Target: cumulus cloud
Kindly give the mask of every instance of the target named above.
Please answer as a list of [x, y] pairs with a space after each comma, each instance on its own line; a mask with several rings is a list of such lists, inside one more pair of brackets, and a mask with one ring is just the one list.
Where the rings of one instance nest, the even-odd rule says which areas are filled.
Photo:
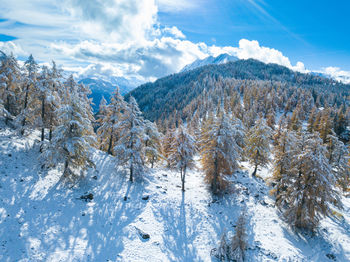
[[240, 59], [247, 59], [251, 58], [256, 59], [265, 63], [274, 63], [285, 66], [293, 70], [301, 72], [307, 72], [303, 63], [298, 61], [294, 67], [291, 63], [288, 57], [284, 56], [282, 52], [273, 48], [266, 47], [260, 46], [259, 42], [255, 40], [250, 41], [246, 39], [240, 39], [238, 47], [221, 47], [213, 46], [209, 47], [209, 51], [212, 55], [216, 56], [222, 53], [226, 53], [237, 56]]
[[119, 44], [103, 43], [91, 41], [83, 41], [78, 44], [56, 43], [51, 45], [52, 50], [59, 52], [64, 56], [70, 57], [77, 60], [83, 61], [87, 61], [91, 63], [101, 63], [113, 64], [117, 69], [113, 71], [115, 75], [122, 76], [120, 75], [130, 74], [134, 75], [138, 74], [142, 76], [146, 79], [162, 76], [179, 71], [185, 65], [190, 61], [197, 59], [199, 57], [205, 57], [205, 45], [201, 44], [195, 44], [186, 40], [175, 39], [170, 37], [164, 37], [148, 41], [144, 46], [131, 46], [123, 44]]
[[14, 54], [16, 56], [26, 55], [26, 53], [19, 44], [17, 44], [12, 41], [7, 41], [9, 42], [0, 42], [0, 50], [1, 50], [6, 54]]
[[195, 8], [199, 4], [198, 1], [188, 0], [175, 0], [177, 1], [171, 0], [156, 0], [156, 2], [160, 9], [166, 12], [174, 12], [183, 11], [185, 10], [190, 11]]
[[325, 68], [324, 68], [320, 71], [319, 72], [329, 76], [334, 79], [341, 82], [345, 83], [350, 84], [350, 71], [346, 71], [342, 70], [338, 67], [327, 67]]
[[[97, 73], [101, 74], [137, 78], [145, 81], [150, 80], [180, 71], [186, 65], [198, 59], [202, 59], [210, 55], [216, 56], [225, 53], [234, 55], [241, 59], [253, 58], [266, 63], [275, 63], [300, 72], [308, 72], [302, 62], [298, 62], [294, 65], [281, 51], [272, 48], [261, 46], [258, 41], [253, 40], [241, 39], [237, 46], [224, 46], [208, 45], [204, 43], [195, 43], [188, 40], [181, 30], [174, 26], [167, 27], [160, 24], [157, 17], [158, 11], [171, 12], [193, 8], [198, 1], [182, 0], [173, 1], [167, 0], [73, 0], [52, 0], [43, 2], [42, 0], [2, 0], [2, 8], [0, 14], [6, 20], [0, 21], [0, 29], [3, 34], [13, 35], [19, 39], [8, 42], [0, 42], [0, 49], [21, 56], [32, 54], [41, 62], [46, 62], [52, 59], [71, 71], [81, 75]], [[349, 77], [349, 73], [336, 68], [329, 67], [323, 71], [339, 80]]]

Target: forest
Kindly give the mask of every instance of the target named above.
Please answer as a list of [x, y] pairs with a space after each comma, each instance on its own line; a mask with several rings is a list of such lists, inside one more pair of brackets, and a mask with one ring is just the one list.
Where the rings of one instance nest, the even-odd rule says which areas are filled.
[[[84, 180], [87, 170], [96, 168], [92, 156], [92, 148], [100, 150], [113, 157], [116, 167], [124, 167], [127, 172], [129, 181], [135, 183], [148, 170], [156, 166], [177, 171], [182, 191], [185, 195], [188, 172], [200, 162], [200, 173], [214, 199], [232, 193], [236, 173], [242, 169], [242, 162], [246, 160], [253, 169], [251, 177], [267, 184], [281, 218], [295, 231], [315, 232], [323, 217], [333, 216], [337, 209], [342, 210], [342, 197], [350, 195], [350, 161], [349, 156], [350, 126], [350, 86], [332, 80], [309, 74], [296, 73], [284, 67], [273, 64], [266, 64], [251, 59], [232, 62], [221, 65], [211, 65], [173, 75], [142, 85], [123, 97], [117, 86], [109, 103], [102, 97], [97, 114], [93, 113], [89, 87], [76, 82], [72, 75], [65, 78], [62, 70], [53, 61], [51, 67], [39, 66], [31, 54], [21, 67], [13, 54], [1, 58], [0, 73], [0, 116], [5, 125], [22, 136], [27, 136], [35, 130], [40, 131], [39, 152], [42, 171], [61, 167], [61, 182], [68, 186]], [[212, 255], [223, 261], [245, 261], [247, 230], [245, 220], [245, 211], [241, 209], [234, 235], [228, 239], [224, 233], [218, 246], [212, 250]], [[264, 180], [258, 172], [268, 165], [273, 166], [271, 179]]]

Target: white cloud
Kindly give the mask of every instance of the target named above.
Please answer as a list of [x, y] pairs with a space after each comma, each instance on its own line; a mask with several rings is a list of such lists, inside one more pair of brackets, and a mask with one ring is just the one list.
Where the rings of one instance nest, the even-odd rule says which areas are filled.
[[0, 50], [7, 54], [11, 54], [11, 53], [15, 55], [15, 56], [26, 55], [26, 51], [25, 53], [22, 48], [19, 44], [17, 44], [12, 41], [7, 41], [9, 42], [0, 42]]
[[160, 10], [166, 12], [173, 12], [184, 11], [189, 11], [197, 7], [200, 3], [198, 3], [198, 0], [179, 0], [173, 1], [175, 0], [156, 0], [157, 5], [158, 5]]
[[[82, 74], [96, 72], [118, 76], [134, 77], [146, 80], [154, 79], [172, 73], [177, 72], [185, 66], [197, 59], [202, 59], [209, 55], [216, 56], [223, 53], [234, 55], [241, 59], [253, 58], [266, 63], [276, 63], [301, 72], [308, 72], [302, 62], [298, 62], [294, 66], [290, 61], [281, 51], [272, 48], [261, 46], [257, 40], [240, 39], [238, 46], [218, 46], [192, 42], [186, 39], [185, 35], [175, 26], [165, 27], [158, 22], [157, 15], [159, 10], [169, 12], [195, 8], [200, 1], [179, 0], [175, 1], [167, 0], [56, 0], [45, 1], [39, 0], [2, 0], [2, 9], [0, 9], [0, 17], [10, 20], [0, 22], [0, 29], [3, 34], [15, 35], [18, 39], [8, 42], [0, 42], [0, 48], [6, 52], [22, 56], [32, 54], [41, 62], [47, 62], [53, 59], [70, 70]], [[348, 76], [349, 72], [342, 71], [338, 68], [329, 67], [323, 71], [340, 79]]]
[[338, 81], [348, 84], [350, 84], [350, 71], [346, 71], [342, 70], [338, 67], [327, 67], [318, 72], [325, 74]]
[[176, 27], [174, 26], [170, 28], [168, 27], [163, 29], [162, 31], [165, 33], [167, 33], [177, 38], [184, 38], [182, 39], [186, 38], [185, 35]]

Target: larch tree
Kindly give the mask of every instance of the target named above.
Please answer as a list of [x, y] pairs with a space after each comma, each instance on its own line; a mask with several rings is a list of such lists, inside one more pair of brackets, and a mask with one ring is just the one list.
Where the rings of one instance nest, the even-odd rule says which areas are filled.
[[139, 175], [142, 171], [144, 166], [144, 162], [145, 154], [144, 145], [143, 141], [145, 129], [145, 123], [140, 110], [136, 101], [133, 97], [130, 97], [129, 104], [125, 110], [125, 114], [122, 120], [118, 124], [119, 136], [120, 136], [114, 148], [117, 157], [117, 161], [118, 165], [127, 165], [129, 169], [130, 181], [133, 182], [135, 175]]
[[20, 68], [17, 61], [15, 57], [11, 53], [11, 55], [5, 57], [1, 64], [0, 71], [0, 99], [4, 102], [4, 107], [8, 113], [5, 119], [6, 125], [13, 117], [18, 115], [21, 109], [22, 102], [21, 99], [22, 85], [21, 87], [22, 76]]
[[175, 134], [176, 130], [175, 126], [172, 126], [172, 128], [168, 128], [167, 126], [166, 132], [161, 141], [161, 148], [162, 154], [166, 160], [167, 162], [167, 167], [170, 168], [171, 164], [170, 158], [169, 157], [172, 153], [172, 145], [174, 142], [175, 138]]
[[[96, 120], [96, 122], [99, 129], [103, 124], [105, 122], [105, 118], [106, 118], [108, 113], [107, 100], [106, 100], [103, 95], [102, 97], [99, 104], [99, 109], [97, 113]], [[102, 143], [102, 138], [98, 136], [98, 141], [100, 150], [103, 150]]]
[[161, 147], [160, 143], [162, 136], [160, 132], [159, 132], [156, 124], [150, 121], [146, 120], [145, 121], [145, 131], [143, 141], [144, 141], [146, 162], [150, 164], [151, 164], [151, 168], [153, 168], [155, 163], [161, 159], [162, 158], [161, 151]]
[[58, 109], [58, 119], [60, 124], [54, 129], [52, 142], [44, 149], [43, 154], [45, 161], [45, 167], [51, 167], [63, 164], [63, 178], [68, 180], [70, 182], [74, 182], [79, 178], [83, 177], [88, 167], [93, 167], [94, 165], [92, 160], [91, 151], [92, 146], [95, 144], [95, 137], [91, 121], [87, 112], [86, 111], [86, 106], [79, 96], [78, 91], [78, 87], [71, 86], [70, 95], [65, 100], [65, 104]]
[[230, 247], [230, 260], [232, 261], [241, 262], [245, 261], [245, 254], [247, 246], [247, 242], [246, 223], [246, 213], [244, 210], [240, 215], [238, 219], [236, 228], [235, 233], [231, 240]]
[[59, 101], [58, 103], [59, 97], [57, 92], [54, 88], [54, 84], [49, 67], [43, 66], [40, 74], [38, 77], [38, 83], [36, 86], [36, 94], [38, 98], [38, 102], [35, 111], [35, 115], [36, 115], [41, 128], [41, 141], [43, 142], [45, 138], [45, 128], [52, 130], [53, 126], [50, 123], [50, 115], [55, 113], [57, 107], [58, 109]]
[[182, 191], [185, 192], [185, 183], [186, 173], [187, 169], [194, 167], [194, 157], [197, 152], [195, 139], [188, 132], [182, 125], [177, 130], [175, 134], [175, 138], [172, 147], [171, 153], [169, 157], [170, 159], [171, 167], [178, 169], [180, 172], [182, 187]]
[[345, 144], [341, 141], [334, 135], [327, 135], [327, 157], [331, 166], [332, 166], [334, 174], [336, 175], [337, 184], [344, 192], [349, 188], [350, 178], [350, 164], [349, 151]]
[[266, 166], [270, 160], [269, 153], [270, 155], [270, 141], [272, 133], [271, 128], [267, 126], [265, 120], [261, 117], [255, 124], [248, 132], [245, 142], [245, 153], [250, 163], [250, 164], [254, 166], [254, 170], [251, 176], [255, 177], [259, 166], [262, 167]]
[[336, 180], [332, 167], [329, 163], [326, 155], [327, 150], [318, 134], [318, 133], [305, 135], [298, 143], [298, 154], [292, 159], [291, 168], [285, 178], [285, 182], [286, 190], [283, 195], [284, 207], [281, 207], [284, 216], [289, 224], [297, 228], [301, 228], [313, 231], [318, 224], [321, 216], [326, 216], [332, 214], [331, 205], [342, 208], [338, 191], [335, 190]]
[[24, 64], [24, 69], [25, 73], [24, 80], [24, 97], [23, 108], [21, 114], [21, 133], [23, 136], [25, 129], [24, 131], [27, 121], [31, 122], [32, 125], [33, 123], [34, 118], [33, 113], [33, 109], [36, 98], [35, 95], [35, 86], [37, 83], [38, 73], [39, 67], [32, 55], [30, 55]]
[[213, 118], [211, 125], [204, 124], [201, 137], [200, 146], [201, 163], [205, 174], [205, 179], [214, 194], [218, 194], [224, 190], [227, 183], [224, 176], [230, 176], [238, 169], [238, 161], [241, 157], [243, 152], [242, 148], [244, 144], [244, 131], [242, 122], [237, 119], [230, 119], [227, 115], [223, 114], [218, 118]]
[[113, 95], [109, 104], [105, 108], [104, 117], [100, 119], [100, 126], [97, 130], [97, 135], [100, 142], [100, 148], [108, 153], [108, 154], [113, 155], [113, 149], [116, 143], [119, 138], [119, 134], [118, 126], [120, 121], [122, 121], [123, 115], [127, 110], [127, 105], [120, 93], [118, 86]]
[[297, 153], [297, 146], [298, 140], [297, 136], [294, 131], [290, 131], [287, 129], [281, 131], [280, 135], [273, 150], [274, 159], [273, 162], [273, 174], [271, 179], [271, 183], [274, 188], [270, 191], [275, 197], [276, 205], [280, 207], [284, 205], [284, 194], [287, 188], [286, 184], [289, 180], [289, 173], [292, 167], [291, 164], [293, 160]]

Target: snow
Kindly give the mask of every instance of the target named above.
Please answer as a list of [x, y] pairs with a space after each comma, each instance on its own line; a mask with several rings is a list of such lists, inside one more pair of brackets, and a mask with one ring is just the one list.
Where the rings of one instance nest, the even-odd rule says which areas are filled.
[[[246, 161], [242, 163], [242, 171], [236, 174], [237, 180], [232, 193], [216, 199], [212, 197], [203, 181], [203, 175], [199, 169], [188, 171], [186, 179], [186, 192], [182, 195], [180, 174], [160, 167], [150, 170], [133, 183], [129, 183], [126, 170], [122, 169], [115, 170], [115, 160], [106, 154], [96, 150], [93, 157], [97, 170], [90, 169], [86, 178], [74, 187], [63, 186], [59, 181], [59, 170], [53, 170], [47, 173], [42, 172], [38, 161], [39, 153], [39, 133], [35, 132], [24, 138], [19, 137], [13, 131], [0, 127], [0, 261], [178, 261], [216, 261], [210, 255], [211, 250], [217, 247], [221, 234], [225, 231], [233, 234], [238, 216], [243, 208], [247, 209], [248, 261], [330, 261], [333, 254], [337, 261], [350, 261], [350, 198], [343, 198], [344, 205], [343, 218], [327, 218], [322, 220], [318, 234], [314, 236], [295, 233], [280, 219], [279, 212], [275, 207], [267, 185], [262, 179], [255, 179], [250, 176], [253, 170]], [[258, 170], [258, 175], [265, 179], [269, 177], [270, 172], [268, 167]], [[94, 196], [92, 201], [81, 200], [80, 196], [90, 193]], [[140, 235], [140, 231], [150, 234], [150, 239], [143, 239]], [[146, 196], [150, 196], [148, 200], [141, 200]], [[235, 176], [230, 179], [235, 182]]]

